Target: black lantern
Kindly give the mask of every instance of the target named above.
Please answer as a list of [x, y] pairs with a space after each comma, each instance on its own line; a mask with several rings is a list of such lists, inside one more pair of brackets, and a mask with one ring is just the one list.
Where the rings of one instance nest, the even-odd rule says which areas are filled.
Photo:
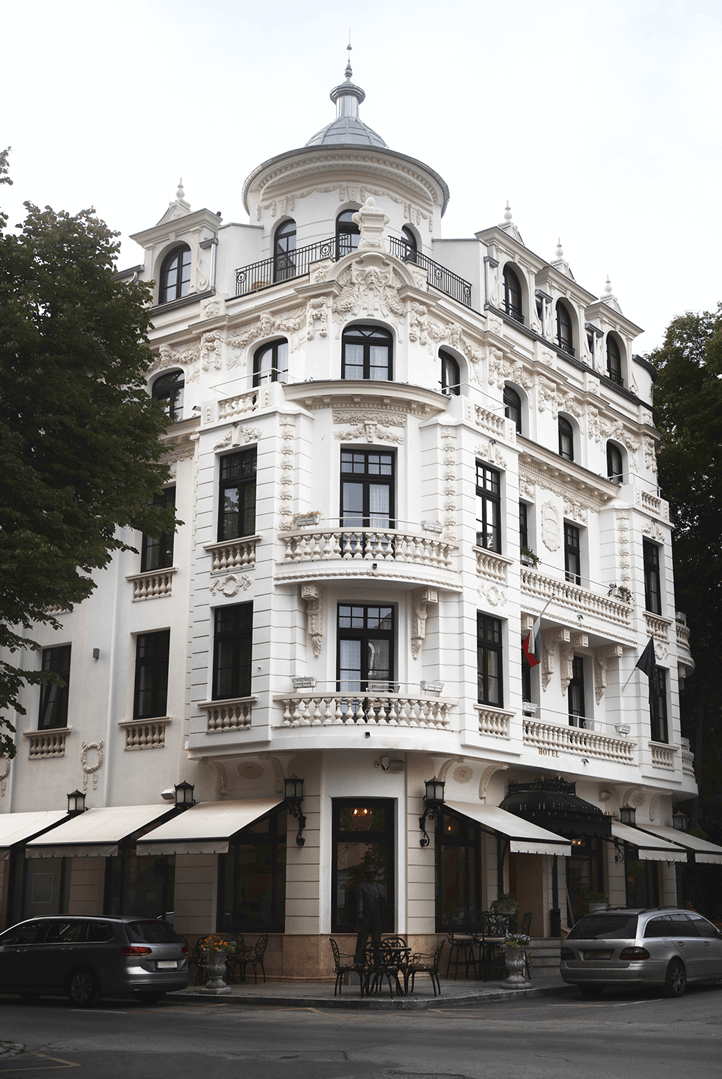
[[425, 781], [425, 792], [424, 800], [426, 808], [419, 819], [419, 826], [422, 833], [420, 844], [424, 848], [429, 845], [430, 840], [426, 830], [426, 822], [436, 819], [444, 802], [444, 794], [445, 782], [435, 778]]
[[174, 787], [175, 795], [175, 808], [179, 810], [189, 808], [195, 804], [194, 793], [194, 786], [186, 781], [183, 781]]
[[297, 846], [303, 846], [305, 843], [302, 833], [306, 824], [306, 819], [301, 810], [301, 803], [303, 800], [303, 788], [304, 780], [296, 777], [289, 777], [284, 780], [285, 786], [285, 802], [287, 810], [294, 818], [298, 820], [298, 831], [296, 839]]
[[636, 808], [627, 805], [620, 808], [620, 819], [623, 824], [631, 826], [636, 826]]
[[680, 810], [677, 810], [673, 815], [672, 819], [674, 828], [679, 831], [686, 832], [689, 830], [689, 820], [686, 814]]
[[76, 815], [85, 811], [85, 802], [86, 794], [76, 789], [75, 791], [67, 795], [68, 803], [67, 811], [69, 814]]

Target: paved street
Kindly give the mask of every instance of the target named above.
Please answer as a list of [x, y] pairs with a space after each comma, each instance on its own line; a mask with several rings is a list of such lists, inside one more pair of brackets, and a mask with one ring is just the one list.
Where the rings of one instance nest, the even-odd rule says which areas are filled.
[[66, 1070], [82, 1079], [127, 1079], [128, 1075], [160, 1079], [173, 1075], [219, 1079], [357, 1079], [487, 1079], [568, 1079], [675, 1079], [692, 1072], [696, 1079], [718, 1079], [722, 1065], [722, 987], [692, 988], [682, 1000], [666, 1000], [651, 994], [611, 993], [600, 1001], [589, 1001], [573, 993], [455, 1007], [443, 1004], [423, 1012], [330, 1013], [316, 1008], [248, 1007], [215, 1001], [182, 1003], [167, 1002], [147, 1010], [129, 1002], [104, 1001], [98, 1009], [79, 1012], [58, 999], [29, 1006], [11, 997], [0, 998], [0, 1048], [0, 1079], [50, 1079]]

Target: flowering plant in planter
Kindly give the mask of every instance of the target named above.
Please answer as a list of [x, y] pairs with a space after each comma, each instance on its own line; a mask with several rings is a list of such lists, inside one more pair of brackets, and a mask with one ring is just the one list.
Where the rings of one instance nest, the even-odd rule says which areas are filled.
[[508, 933], [501, 942], [502, 947], [514, 950], [528, 947], [530, 943], [530, 938], [527, 934], [515, 933]]
[[515, 894], [501, 893], [490, 903], [490, 908], [493, 912], [498, 913], [514, 912], [517, 908], [517, 900]]
[[221, 953], [227, 955], [236, 951], [237, 946], [236, 942], [228, 939], [217, 933], [206, 938], [201, 945], [201, 950], [206, 953], [212, 953], [216, 954]]

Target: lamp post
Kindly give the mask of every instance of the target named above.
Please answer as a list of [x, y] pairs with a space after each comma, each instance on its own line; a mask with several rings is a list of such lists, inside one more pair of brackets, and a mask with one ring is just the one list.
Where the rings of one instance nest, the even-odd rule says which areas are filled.
[[67, 795], [68, 803], [67, 812], [72, 815], [76, 815], [84, 812], [86, 808], [85, 803], [86, 794], [76, 789], [75, 791]]
[[425, 794], [424, 798], [425, 808], [424, 812], [419, 819], [419, 826], [422, 833], [420, 840], [420, 846], [425, 847], [429, 845], [430, 841], [426, 828], [426, 822], [437, 818], [444, 803], [444, 794], [445, 782], [434, 778], [425, 782]]
[[196, 804], [194, 797], [194, 786], [186, 781], [182, 782], [174, 786], [175, 798], [175, 807], [177, 810], [186, 809]]
[[303, 800], [303, 788], [304, 780], [296, 777], [289, 777], [284, 780], [285, 790], [285, 802], [287, 810], [294, 818], [298, 820], [298, 832], [296, 838], [296, 842], [298, 846], [303, 846], [305, 843], [302, 833], [306, 824], [306, 819], [301, 810], [301, 804]]

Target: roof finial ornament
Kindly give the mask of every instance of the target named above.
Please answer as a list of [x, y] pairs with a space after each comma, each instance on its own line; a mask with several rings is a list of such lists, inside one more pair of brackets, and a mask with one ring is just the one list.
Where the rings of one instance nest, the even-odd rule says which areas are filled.
[[604, 290], [604, 300], [608, 297], [613, 297], [613, 292], [612, 287], [610, 279], [610, 275], [607, 275]]
[[556, 258], [559, 262], [563, 260], [563, 249], [561, 244], [561, 240], [559, 237], [558, 240], [556, 250]]
[[512, 213], [509, 202], [507, 199], [506, 208], [504, 214], [504, 220], [506, 224], [512, 224]]
[[176, 194], [176, 201], [182, 201], [185, 199], [185, 195], [184, 191], [182, 178], [180, 178]]
[[349, 43], [346, 48], [349, 54], [345, 71], [345, 77], [350, 81], [352, 75], [351, 58], [350, 54], [352, 49], [351, 40], [351, 30], [349, 27]]

